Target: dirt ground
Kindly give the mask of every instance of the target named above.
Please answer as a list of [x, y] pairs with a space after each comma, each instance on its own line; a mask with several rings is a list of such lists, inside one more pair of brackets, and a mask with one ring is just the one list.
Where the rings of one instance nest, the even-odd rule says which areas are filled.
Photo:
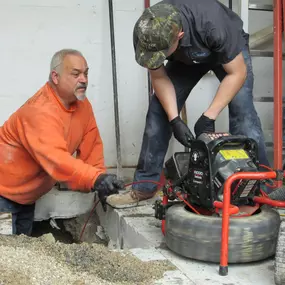
[[53, 235], [49, 233], [38, 237], [14, 236], [0, 235], [0, 285], [84, 285], [127, 284], [148, 285], [153, 284], [153, 280], [161, 279], [165, 271], [175, 269], [172, 265], [165, 261], [161, 262], [143, 262], [129, 253], [111, 251], [105, 246], [101, 244], [77, 243], [73, 243], [69, 244], [56, 241]]

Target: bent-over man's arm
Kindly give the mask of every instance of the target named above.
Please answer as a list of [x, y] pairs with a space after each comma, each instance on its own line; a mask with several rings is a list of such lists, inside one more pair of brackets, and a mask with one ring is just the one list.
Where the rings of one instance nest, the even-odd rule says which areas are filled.
[[241, 32], [238, 28], [231, 25], [232, 24], [226, 25], [217, 19], [211, 23], [211, 25], [207, 33], [206, 39], [206, 43], [213, 53], [217, 61], [217, 65], [221, 64], [225, 70], [226, 74], [219, 87], [212, 103], [204, 114], [211, 119], [216, 119], [219, 114], [232, 100], [244, 84], [247, 74], [247, 68], [243, 57], [242, 50], [246, 44]]
[[161, 67], [155, 70], [149, 70], [153, 87], [157, 97], [158, 98], [166, 113], [170, 122], [173, 119], [178, 116], [178, 112], [175, 89], [173, 85], [167, 74], [164, 66], [161, 66]]
[[206, 116], [210, 118], [215, 120], [220, 113], [231, 101], [242, 87], [245, 81], [247, 74], [247, 70], [242, 53], [239, 53], [233, 60], [226, 64], [223, 64], [223, 67], [227, 74], [220, 84], [215, 96], [211, 104], [208, 109], [204, 114]]

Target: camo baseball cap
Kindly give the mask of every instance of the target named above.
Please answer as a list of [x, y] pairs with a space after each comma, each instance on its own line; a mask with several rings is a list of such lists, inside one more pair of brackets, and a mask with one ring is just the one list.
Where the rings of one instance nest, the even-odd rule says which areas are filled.
[[175, 6], [169, 4], [159, 3], [146, 9], [138, 20], [134, 28], [135, 50], [135, 57], [137, 62], [142, 66], [151, 69], [155, 69], [161, 66], [166, 58], [169, 49], [175, 41], [178, 34], [182, 27], [181, 17], [179, 11]]

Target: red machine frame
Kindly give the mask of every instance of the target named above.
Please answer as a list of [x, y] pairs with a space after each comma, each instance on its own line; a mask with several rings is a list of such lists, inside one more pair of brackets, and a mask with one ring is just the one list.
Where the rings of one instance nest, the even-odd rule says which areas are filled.
[[[228, 273], [228, 252], [229, 234], [229, 230], [230, 216], [238, 213], [243, 206], [239, 208], [240, 207], [235, 206], [230, 203], [231, 195], [231, 186], [234, 181], [242, 179], [264, 180], [269, 179], [279, 179], [285, 176], [285, 171], [272, 171], [274, 170], [266, 172], [239, 172], [232, 175], [226, 180], [224, 187], [223, 202], [217, 201], [216, 200], [213, 204], [217, 213], [220, 208], [222, 211], [222, 220], [221, 243], [220, 266], [219, 274], [225, 277]], [[253, 200], [256, 202], [256, 206], [250, 206], [251, 210], [243, 208], [248, 214], [236, 217], [239, 218], [245, 216], [249, 216], [259, 208], [263, 204], [271, 205], [272, 206], [285, 208], [285, 201], [278, 201], [269, 199], [266, 194], [262, 193], [264, 196], [255, 196]], [[175, 193], [176, 197], [182, 201], [197, 214], [202, 214], [208, 215], [212, 213], [192, 206], [187, 202], [185, 197], [180, 193]], [[162, 205], [167, 206], [169, 201], [168, 200], [168, 196], [173, 190], [170, 185], [167, 190], [167, 194], [163, 196]], [[161, 225], [161, 229], [164, 236], [165, 234], [165, 219], [163, 219]], [[157, 183], [161, 186], [163, 184]]]

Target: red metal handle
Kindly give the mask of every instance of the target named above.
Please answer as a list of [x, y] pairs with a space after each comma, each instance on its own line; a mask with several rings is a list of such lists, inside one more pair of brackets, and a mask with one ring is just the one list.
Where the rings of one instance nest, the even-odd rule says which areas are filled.
[[254, 201], [261, 204], [265, 204], [275, 207], [285, 207], [285, 201], [280, 201], [272, 200], [266, 197], [254, 197]]
[[[168, 203], [168, 196], [166, 195], [163, 196], [162, 205], [166, 206]], [[161, 229], [164, 236], [165, 234], [165, 219], [163, 219], [161, 223]]]
[[[239, 208], [236, 206], [230, 204], [229, 213], [231, 215], [239, 213]], [[213, 204], [214, 206], [215, 207], [219, 209], [223, 209], [223, 202], [217, 201], [216, 200]]]
[[242, 172], [236, 173], [230, 176], [226, 181], [224, 186], [223, 201], [222, 227], [221, 250], [220, 263], [219, 274], [225, 277], [228, 273], [228, 250], [229, 228], [230, 205], [230, 191], [232, 183], [236, 180], [242, 179], [261, 180], [268, 179], [272, 179], [276, 178], [276, 172], [271, 171], [269, 172]]

